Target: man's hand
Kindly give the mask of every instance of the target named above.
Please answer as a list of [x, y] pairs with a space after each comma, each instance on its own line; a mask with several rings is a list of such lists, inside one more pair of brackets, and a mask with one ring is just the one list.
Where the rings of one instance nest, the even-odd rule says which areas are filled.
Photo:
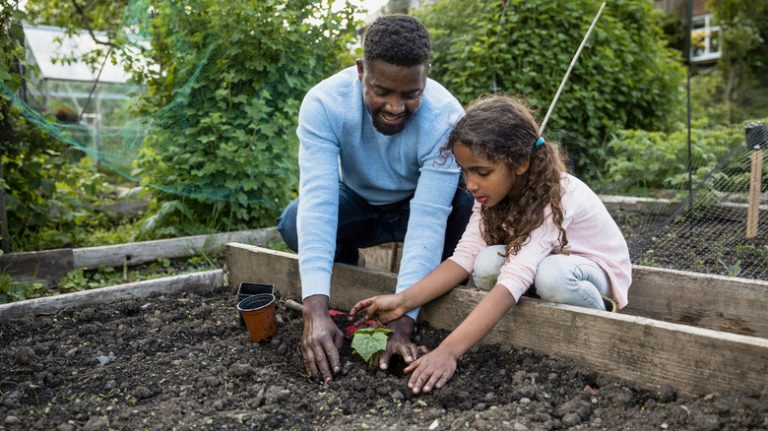
[[413, 362], [405, 368], [404, 373], [412, 373], [407, 385], [415, 395], [420, 392], [429, 393], [434, 389], [438, 389], [445, 385], [453, 375], [457, 367], [457, 357], [447, 349], [438, 347], [438, 348]]
[[[407, 310], [403, 309], [403, 301], [402, 295], [393, 294], [376, 296], [362, 300], [355, 304], [350, 311], [350, 320], [355, 320], [355, 324], [359, 325], [363, 324], [369, 320], [375, 320], [382, 324], [387, 324], [403, 316]], [[411, 324], [411, 333], [413, 328], [413, 324]]]
[[321, 379], [326, 383], [331, 383], [333, 375], [341, 370], [338, 350], [343, 345], [344, 335], [328, 315], [328, 306], [329, 298], [324, 295], [313, 295], [304, 299], [303, 312], [304, 327], [301, 348], [306, 370], [314, 379]]
[[393, 330], [387, 344], [387, 349], [376, 356], [374, 360], [378, 362], [380, 369], [385, 370], [388, 368], [389, 362], [393, 354], [397, 354], [401, 356], [406, 363], [410, 364], [418, 357], [420, 350], [411, 340], [415, 323], [413, 319], [405, 315], [387, 324], [387, 328]]

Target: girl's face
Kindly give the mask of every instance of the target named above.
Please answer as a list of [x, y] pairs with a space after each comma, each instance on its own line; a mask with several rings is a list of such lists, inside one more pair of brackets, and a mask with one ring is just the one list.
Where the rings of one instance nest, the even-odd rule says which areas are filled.
[[467, 189], [480, 204], [488, 208], [495, 206], [514, 191], [520, 184], [520, 176], [527, 171], [529, 164], [528, 160], [514, 169], [510, 169], [507, 164], [501, 161], [493, 162], [483, 158], [479, 158], [474, 155], [471, 149], [460, 142], [453, 144], [452, 150], [457, 162], [461, 168], [462, 173]]

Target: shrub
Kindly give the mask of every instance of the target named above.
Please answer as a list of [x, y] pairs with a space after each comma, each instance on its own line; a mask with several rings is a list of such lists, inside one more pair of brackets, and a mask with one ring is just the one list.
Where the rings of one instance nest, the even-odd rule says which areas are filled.
[[[442, 83], [464, 103], [491, 92], [500, 91], [523, 96], [544, 115], [570, 62], [601, 2], [597, 0], [552, 1], [548, 0], [509, 0], [503, 9], [504, 2], [439, 0], [418, 13], [433, 34], [434, 48], [431, 76]], [[550, 127], [584, 138], [565, 143], [580, 175], [594, 178], [601, 172], [606, 155], [605, 144], [611, 132], [622, 129], [663, 130], [670, 125], [669, 117], [682, 101], [681, 84], [685, 76], [674, 51], [668, 48], [660, 27], [661, 13], [655, 10], [650, 1], [621, 0], [609, 3], [574, 69], [550, 121]]]
[[227, 230], [273, 225], [280, 210], [295, 196], [298, 176], [296, 157], [298, 146], [295, 130], [300, 101], [310, 87], [343, 66], [352, 64], [347, 45], [356, 32], [351, 8], [332, 14], [326, 2], [276, 0], [272, 1], [238, 0], [223, 2], [217, 0], [157, 1], [149, 26], [153, 59], [160, 68], [147, 74], [149, 94], [145, 100], [149, 127], [138, 171], [147, 182], [169, 193], [161, 194], [157, 214], [144, 229], [145, 234], [164, 236], [197, 233], [202, 230]]
[[[667, 133], [636, 130], [625, 130], [614, 134], [608, 146], [612, 156], [606, 164], [607, 169], [602, 188], [604, 192], [623, 193], [637, 188], [650, 189], [684, 189], [688, 182], [688, 139], [687, 130], [679, 130]], [[728, 192], [747, 192], [751, 168], [749, 153], [745, 145], [744, 129], [741, 125], [726, 127], [722, 126], [706, 127], [706, 118], [695, 124], [691, 132], [692, 165], [693, 182], [696, 187]], [[764, 173], [762, 189], [768, 189], [768, 181]]]

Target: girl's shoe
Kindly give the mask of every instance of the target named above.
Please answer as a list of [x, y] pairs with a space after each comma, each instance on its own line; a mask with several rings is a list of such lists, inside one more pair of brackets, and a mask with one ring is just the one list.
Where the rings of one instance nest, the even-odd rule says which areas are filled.
[[606, 296], [603, 296], [603, 301], [605, 305], [605, 310], [609, 312], [616, 312], [618, 308], [617, 305], [614, 300]]

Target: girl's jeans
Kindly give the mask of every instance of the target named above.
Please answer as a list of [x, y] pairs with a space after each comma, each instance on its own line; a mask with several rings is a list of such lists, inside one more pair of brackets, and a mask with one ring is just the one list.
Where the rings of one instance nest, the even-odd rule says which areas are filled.
[[[595, 263], [583, 257], [572, 255], [553, 254], [542, 260], [537, 269], [534, 283], [536, 295], [547, 301], [601, 310], [605, 310], [605, 306], [602, 296], [609, 296], [609, 283], [606, 273]], [[500, 254], [504, 253], [505, 245], [496, 245], [485, 248], [478, 256], [475, 262], [473, 276], [473, 281], [476, 287], [483, 290], [490, 290], [495, 284], [505, 259]]]

